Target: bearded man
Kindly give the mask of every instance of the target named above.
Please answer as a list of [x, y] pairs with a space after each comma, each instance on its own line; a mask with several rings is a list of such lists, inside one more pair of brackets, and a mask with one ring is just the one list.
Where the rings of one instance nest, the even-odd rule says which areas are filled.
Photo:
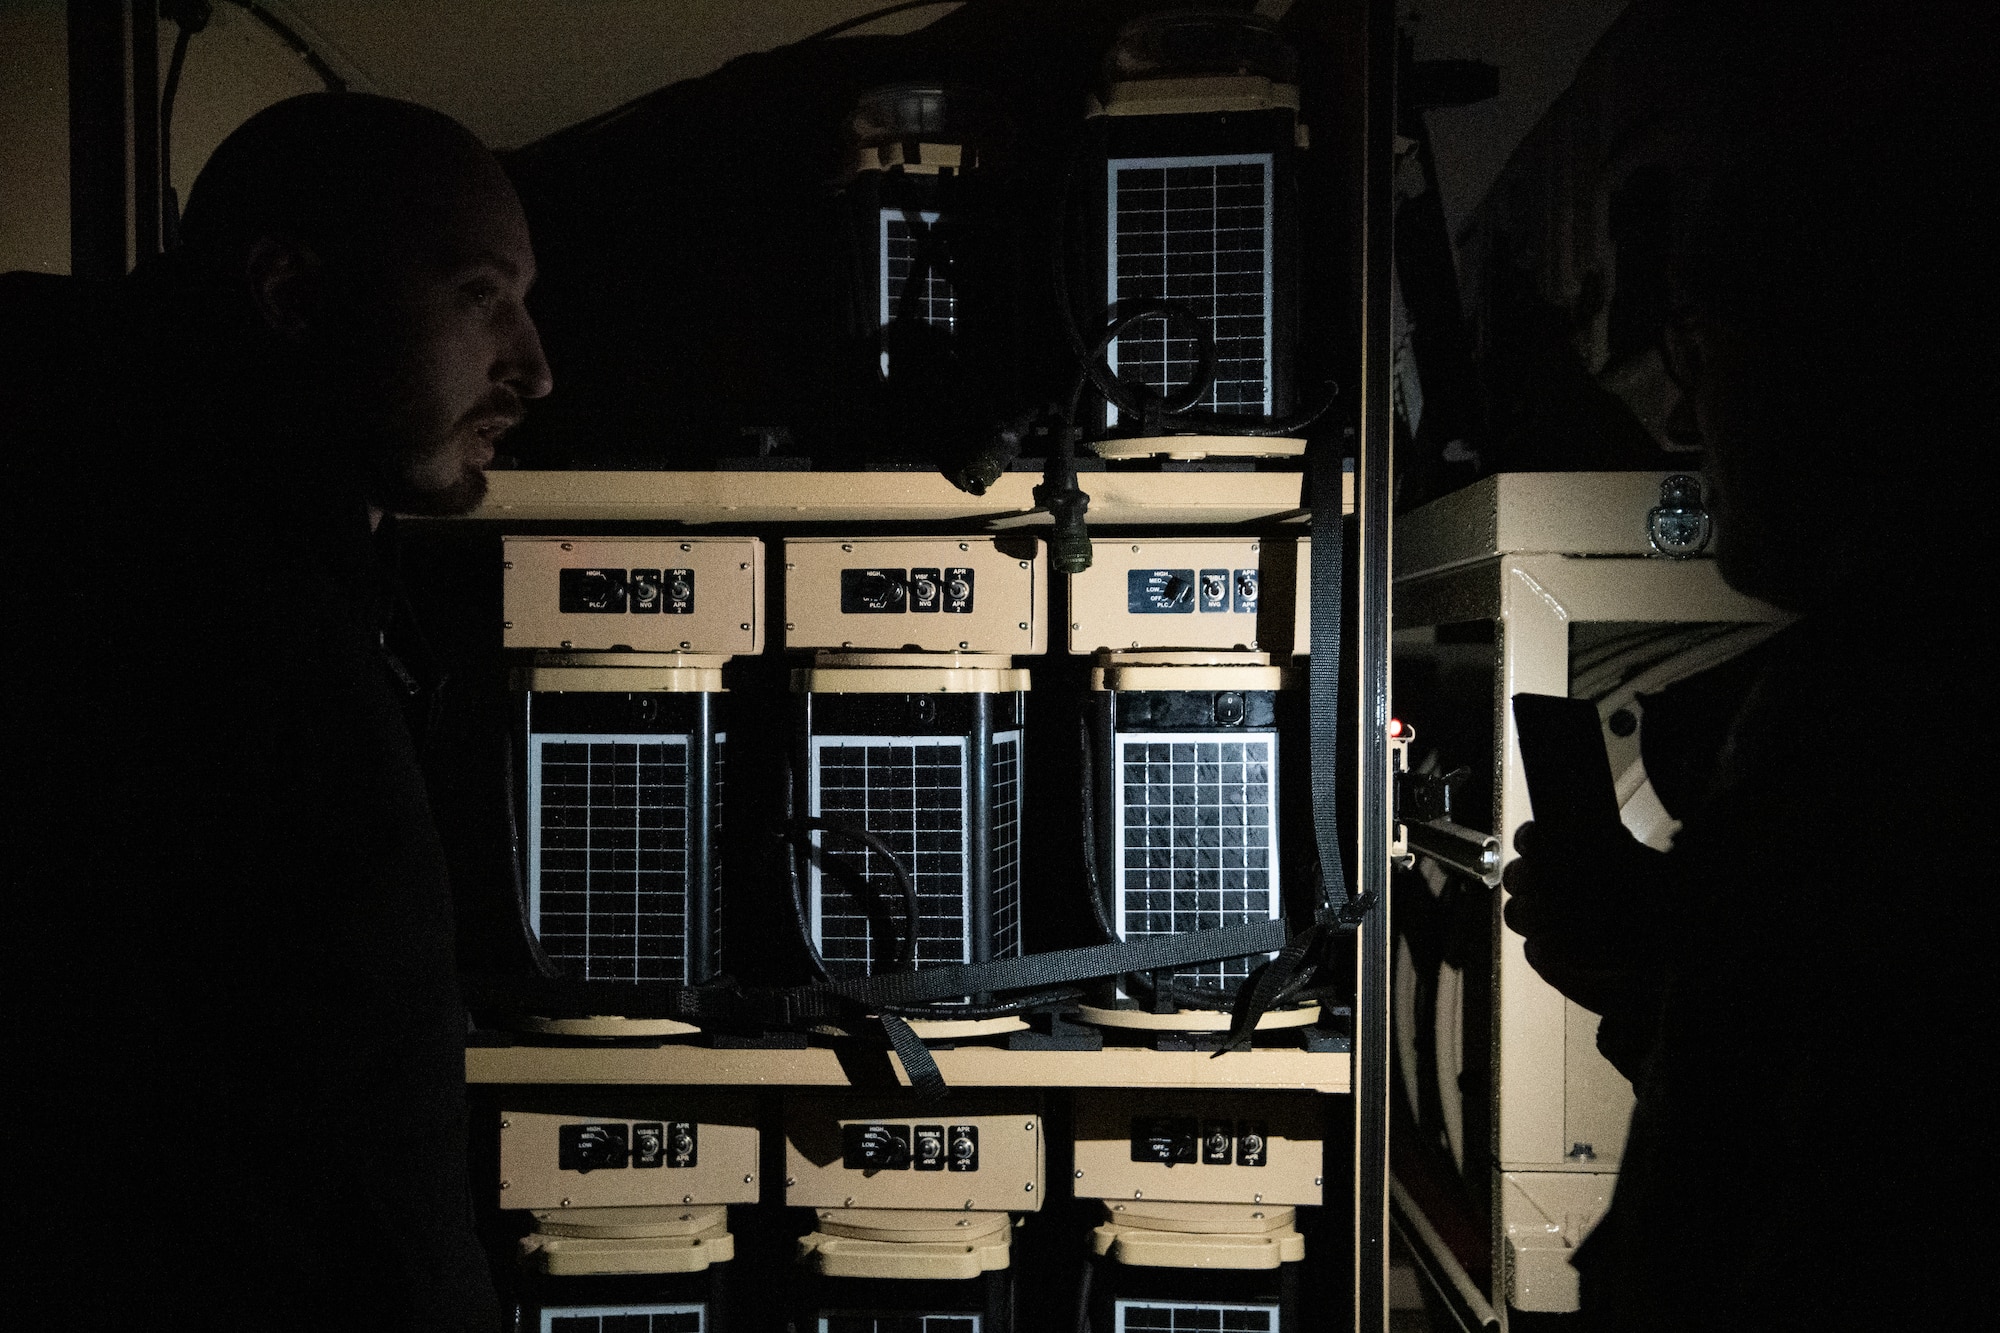
[[467, 1178], [463, 1043], [449, 888], [410, 725], [423, 686], [397, 642], [390, 514], [463, 514], [480, 501], [497, 440], [552, 383], [525, 299], [535, 265], [520, 204], [496, 161], [465, 129], [438, 113], [386, 98], [349, 94], [299, 97], [262, 111], [221, 145], [191, 190], [180, 248], [109, 290], [67, 300], [68, 325], [45, 324], [8, 354], [23, 377], [1, 405], [12, 506], [7, 711], [7, 926], [15, 1037], [9, 1171], [26, 1206], [11, 1303], [24, 1328], [495, 1329], [500, 1322], [491, 1277], [473, 1228]]

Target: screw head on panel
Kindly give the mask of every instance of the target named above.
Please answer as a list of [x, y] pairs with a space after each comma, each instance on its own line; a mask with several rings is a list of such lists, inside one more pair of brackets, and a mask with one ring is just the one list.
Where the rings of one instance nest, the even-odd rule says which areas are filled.
[[507, 1118], [503, 1118], [500, 1122], [500, 1126], [503, 1130], [511, 1128], [511, 1120]]
[[510, 561], [503, 561], [503, 570], [510, 570], [514, 568], [514, 562]]
[[509, 1189], [512, 1183], [508, 1180], [502, 1180], [499, 1184], [499, 1189], [504, 1190]]
[[565, 1197], [560, 1200], [560, 1207], [568, 1207], [572, 1204], [570, 1198]]
[[739, 629], [743, 631], [749, 631], [752, 627], [750, 622], [743, 622], [739, 624]]
[[855, 549], [851, 543], [843, 543], [841, 546], [841, 550], [846, 553], [850, 553]]
[[683, 1199], [684, 1205], [692, 1205], [692, 1195], [685, 1195]]
[[1033, 1192], [1035, 1187], [1033, 1181], [1024, 1182], [1024, 1192]]
[[785, 1185], [788, 1187], [796, 1186], [796, 1179], [788, 1176], [785, 1181]]
[[1035, 1122], [1031, 1120], [1023, 1124], [1024, 1131], [1033, 1132], [1035, 1128]]
[[513, 628], [513, 622], [509, 621], [505, 621], [502, 628], [509, 629]]
[[754, 1175], [746, 1174], [743, 1178], [743, 1183], [750, 1184], [754, 1183]]
[[572, 543], [564, 542], [560, 544], [560, 549], [564, 551], [571, 551], [574, 549]]
[[962, 551], [969, 551], [969, 543], [965, 542], [960, 542], [958, 545], [958, 549]]
[[1029, 628], [1028, 622], [1019, 622], [1017, 628], [1024, 631]]
[[1081, 1168], [1074, 1171], [1074, 1178], [1079, 1179], [1084, 1178], [1084, 1172]]
[[679, 549], [683, 552], [690, 552], [692, 548], [690, 543], [684, 543], [686, 542], [680, 544]]

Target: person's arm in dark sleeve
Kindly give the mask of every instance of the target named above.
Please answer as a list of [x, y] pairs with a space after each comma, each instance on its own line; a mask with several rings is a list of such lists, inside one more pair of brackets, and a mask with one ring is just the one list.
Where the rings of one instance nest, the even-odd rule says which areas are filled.
[[1603, 1018], [1598, 1035], [1599, 1050], [1628, 1078], [1635, 1077], [1651, 1047], [1662, 987], [1661, 946], [1668, 919], [1671, 856], [1645, 847], [1626, 834], [1587, 845], [1565, 845], [1529, 822], [1515, 836], [1516, 856], [1502, 876], [1508, 896], [1503, 913], [1507, 925], [1525, 938], [1524, 956], [1540, 975], [1564, 996]]

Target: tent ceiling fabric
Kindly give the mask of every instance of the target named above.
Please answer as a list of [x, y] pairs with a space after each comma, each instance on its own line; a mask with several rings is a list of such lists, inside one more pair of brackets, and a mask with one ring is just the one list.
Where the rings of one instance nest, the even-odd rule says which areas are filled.
[[[427, 0], [422, 6], [381, 0], [262, 0], [264, 6], [300, 32], [354, 87], [423, 102], [453, 115], [497, 149], [519, 146], [669, 84], [710, 73], [736, 57], [790, 43], [837, 23], [883, 7], [875, 0], [541, 0], [533, 4], [495, 4], [488, 0]], [[880, 19], [857, 32], [877, 36], [916, 30], [953, 11], [955, 5], [940, 4]]]
[[[264, 0], [265, 6], [294, 25], [354, 86], [424, 102], [456, 116], [497, 149], [519, 146], [674, 82], [704, 76], [743, 54], [772, 49], [881, 7], [875, 0], [541, 0], [531, 5], [497, 5], [488, 0], [429, 0], [421, 6], [382, 0]], [[1444, 204], [1453, 233], [1478, 204], [1522, 138], [1570, 82], [1579, 64], [1628, 0], [1402, 0], [1399, 9], [1414, 38], [1417, 58], [1477, 58], [1501, 66], [1500, 95], [1489, 104], [1430, 112]], [[943, 3], [879, 19], [857, 33], [888, 35], [917, 30], [950, 13], [955, 6]]]

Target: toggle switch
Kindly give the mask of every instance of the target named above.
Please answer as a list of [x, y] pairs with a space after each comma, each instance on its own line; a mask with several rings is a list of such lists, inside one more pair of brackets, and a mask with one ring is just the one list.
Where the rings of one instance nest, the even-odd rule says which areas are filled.
[[978, 1129], [976, 1125], [963, 1124], [951, 1126], [948, 1133], [949, 1149], [948, 1169], [953, 1172], [977, 1172], [979, 1163], [978, 1144]]

